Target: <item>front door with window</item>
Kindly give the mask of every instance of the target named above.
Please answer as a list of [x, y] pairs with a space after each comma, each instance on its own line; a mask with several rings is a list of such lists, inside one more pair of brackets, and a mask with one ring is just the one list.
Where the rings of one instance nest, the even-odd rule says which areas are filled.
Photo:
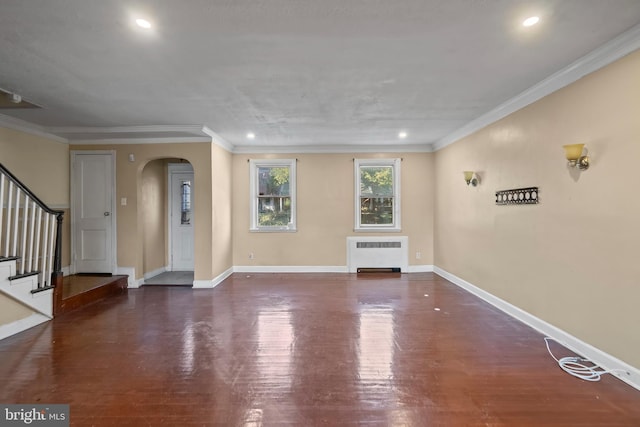
[[193, 172], [174, 170], [170, 169], [170, 242], [171, 269], [174, 271], [194, 271], [194, 229], [193, 202], [194, 176]]

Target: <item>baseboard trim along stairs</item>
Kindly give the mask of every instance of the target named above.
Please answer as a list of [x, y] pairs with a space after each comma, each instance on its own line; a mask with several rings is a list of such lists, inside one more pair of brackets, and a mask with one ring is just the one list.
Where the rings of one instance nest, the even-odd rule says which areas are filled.
[[51, 318], [44, 315], [40, 313], [34, 313], [29, 316], [25, 318], [0, 326], [0, 340], [7, 338], [11, 336], [27, 330], [31, 328], [51, 320]]
[[0, 292], [39, 313], [49, 318], [53, 318], [53, 287], [42, 288], [38, 288], [38, 273], [32, 273], [16, 275], [16, 257], [0, 259]]

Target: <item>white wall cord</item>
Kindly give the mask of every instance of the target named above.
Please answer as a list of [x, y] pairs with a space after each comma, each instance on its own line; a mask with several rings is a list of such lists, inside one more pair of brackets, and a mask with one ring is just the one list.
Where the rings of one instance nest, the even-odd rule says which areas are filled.
[[560, 368], [571, 375], [586, 381], [599, 381], [601, 376], [602, 375], [619, 371], [620, 372], [624, 372], [619, 369], [609, 370], [605, 370], [589, 360], [582, 357], [569, 356], [558, 359], [552, 353], [549, 346], [549, 340], [553, 340], [557, 342], [556, 340], [550, 337], [545, 337], [544, 339], [548, 351], [552, 358], [558, 362]]

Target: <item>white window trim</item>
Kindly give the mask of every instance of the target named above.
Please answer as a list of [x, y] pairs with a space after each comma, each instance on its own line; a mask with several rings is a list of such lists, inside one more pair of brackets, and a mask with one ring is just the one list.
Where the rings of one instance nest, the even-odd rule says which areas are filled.
[[[354, 159], [354, 182], [355, 186], [354, 211], [354, 232], [401, 232], [401, 226], [401, 172], [400, 168], [401, 162], [401, 158], [393, 158], [391, 159]], [[389, 225], [371, 224], [361, 225], [360, 204], [361, 191], [360, 180], [360, 166], [393, 166], [393, 185], [394, 199], [393, 224]]]
[[[259, 159], [255, 160], [251, 159], [249, 162], [250, 168], [250, 231], [255, 232], [297, 232], [297, 223], [296, 210], [297, 206], [296, 189], [296, 159]], [[259, 226], [258, 221], [258, 176], [257, 171], [259, 167], [289, 167], [290, 173], [289, 180], [289, 188], [291, 200], [291, 222], [286, 226]]]

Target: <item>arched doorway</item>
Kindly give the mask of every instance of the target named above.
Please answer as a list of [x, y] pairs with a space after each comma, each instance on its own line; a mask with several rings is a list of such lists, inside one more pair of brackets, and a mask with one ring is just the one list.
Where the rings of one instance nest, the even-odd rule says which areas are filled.
[[188, 161], [174, 158], [164, 158], [149, 161], [143, 168], [142, 174], [143, 250], [144, 285], [192, 285], [194, 266], [194, 239], [193, 234], [195, 218], [193, 214], [194, 198], [194, 174], [192, 166]]

